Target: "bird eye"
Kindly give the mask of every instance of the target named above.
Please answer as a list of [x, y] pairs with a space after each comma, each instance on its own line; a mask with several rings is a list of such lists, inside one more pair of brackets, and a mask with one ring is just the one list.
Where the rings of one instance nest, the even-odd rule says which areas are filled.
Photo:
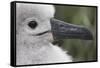
[[37, 22], [35, 21], [30, 21], [28, 24], [29, 27], [33, 29], [36, 28], [37, 24]]

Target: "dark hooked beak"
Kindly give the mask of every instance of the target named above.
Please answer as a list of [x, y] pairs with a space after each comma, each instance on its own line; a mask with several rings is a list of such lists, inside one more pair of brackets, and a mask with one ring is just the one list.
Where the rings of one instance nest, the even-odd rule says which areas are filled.
[[65, 39], [63, 38], [68, 39], [79, 39], [92, 40], [93, 38], [92, 34], [87, 28], [80, 26], [67, 23], [53, 18], [51, 20], [52, 31], [54, 38]]

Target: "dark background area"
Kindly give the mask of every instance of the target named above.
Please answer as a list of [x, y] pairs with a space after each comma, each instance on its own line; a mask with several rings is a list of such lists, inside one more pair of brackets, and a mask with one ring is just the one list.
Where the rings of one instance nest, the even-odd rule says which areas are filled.
[[56, 18], [63, 21], [73, 24], [85, 26], [87, 28], [92, 32], [93, 36], [93, 40], [89, 40], [75, 39], [63, 39], [65, 40], [60, 39], [56, 39], [59, 44], [59, 46], [61, 46], [65, 51], [67, 50], [69, 54], [73, 57], [73, 61], [93, 61], [97, 60], [97, 54], [96, 50], [97, 52], [96, 40], [97, 42], [96, 37], [96, 31], [97, 25], [96, 27], [97, 19], [97, 7], [91, 7], [87, 6], [89, 7], [83, 6], [76, 6], [62, 5], [64, 6], [60, 5], [55, 5], [56, 10], [55, 17]]

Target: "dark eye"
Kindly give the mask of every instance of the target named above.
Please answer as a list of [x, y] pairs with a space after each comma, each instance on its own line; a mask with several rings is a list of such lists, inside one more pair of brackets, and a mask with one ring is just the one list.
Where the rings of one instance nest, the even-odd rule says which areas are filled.
[[29, 27], [33, 29], [36, 28], [37, 24], [37, 22], [35, 21], [30, 21], [28, 24]]

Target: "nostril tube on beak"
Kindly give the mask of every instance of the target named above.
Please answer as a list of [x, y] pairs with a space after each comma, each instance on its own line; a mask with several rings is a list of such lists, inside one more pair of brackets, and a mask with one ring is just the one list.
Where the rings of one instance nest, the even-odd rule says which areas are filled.
[[86, 28], [82, 26], [71, 24], [65, 22], [55, 19], [51, 19], [52, 30], [54, 37], [62, 39], [66, 38], [67, 39], [79, 39], [92, 40], [93, 38], [91, 31]]

